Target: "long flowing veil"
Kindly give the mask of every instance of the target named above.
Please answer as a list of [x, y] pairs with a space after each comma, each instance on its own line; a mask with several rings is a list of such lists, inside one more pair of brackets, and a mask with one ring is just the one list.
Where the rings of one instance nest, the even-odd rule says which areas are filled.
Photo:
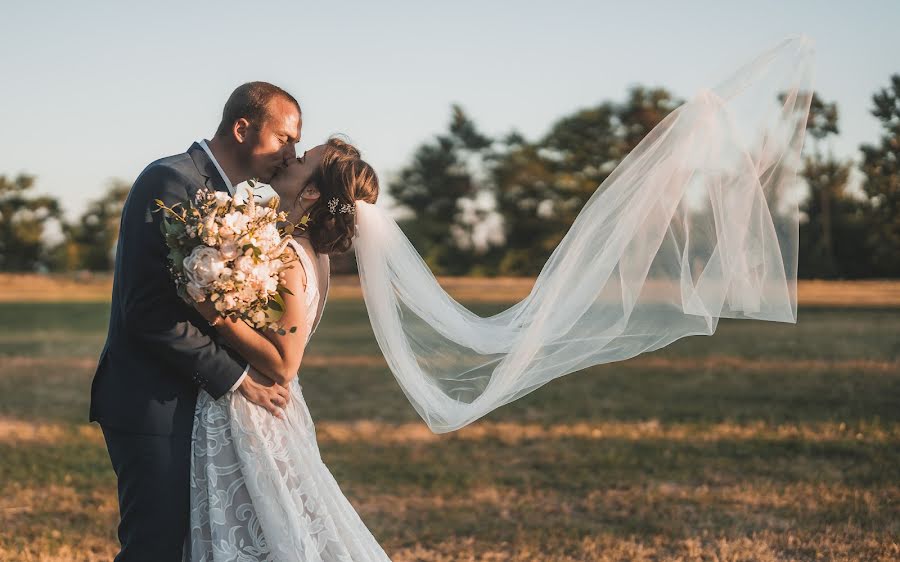
[[379, 206], [357, 201], [357, 236], [354, 242], [363, 294], [374, 333], [390, 368], [408, 399], [434, 433], [451, 432], [559, 377], [590, 366], [627, 359], [690, 335], [712, 335], [721, 317], [795, 323], [799, 215], [796, 193], [798, 168], [812, 93], [813, 46], [804, 36], [783, 41], [744, 66], [716, 88], [702, 90], [657, 125], [594, 192], [540, 272], [528, 297], [496, 315], [481, 318], [447, 294], [394, 220]]

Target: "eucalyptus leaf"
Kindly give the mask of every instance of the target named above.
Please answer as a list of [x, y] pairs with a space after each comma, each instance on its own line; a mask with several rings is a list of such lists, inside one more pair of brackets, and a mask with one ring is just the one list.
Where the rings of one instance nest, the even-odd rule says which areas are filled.
[[184, 253], [177, 249], [173, 249], [169, 254], [170, 258], [175, 266], [179, 271], [183, 270], [183, 262], [185, 257]]

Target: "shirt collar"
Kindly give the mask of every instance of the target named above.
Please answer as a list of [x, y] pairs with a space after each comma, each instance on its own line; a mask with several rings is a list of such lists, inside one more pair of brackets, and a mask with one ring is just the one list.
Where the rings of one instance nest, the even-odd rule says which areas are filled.
[[235, 190], [234, 187], [215, 157], [208, 145], [206, 139], [202, 139], [199, 144], [205, 151], [214, 165], [216, 169], [224, 181], [228, 190], [231, 195], [234, 195]]

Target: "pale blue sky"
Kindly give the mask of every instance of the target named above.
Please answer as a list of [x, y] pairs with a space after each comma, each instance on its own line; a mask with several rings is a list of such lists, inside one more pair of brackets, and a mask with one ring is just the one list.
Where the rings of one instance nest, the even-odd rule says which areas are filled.
[[871, 93], [887, 85], [890, 73], [900, 72], [900, 1], [792, 1], [580, 2], [396, 1], [346, 2], [260, 1], [53, 2], [34, 0], [4, 6], [0, 44], [3, 132], [0, 142], [0, 174], [30, 173], [38, 175], [38, 191], [60, 196], [70, 217], [82, 210], [85, 202], [100, 195], [112, 176], [132, 181], [146, 164], [159, 157], [184, 151], [194, 140], [212, 135], [226, 97], [237, 84], [252, 80], [268, 80], [288, 89], [300, 100], [304, 110], [303, 150], [337, 131], [349, 135], [385, 179], [407, 162], [415, 146], [446, 127], [450, 103], [460, 102], [484, 131], [497, 135], [515, 128], [534, 139], [564, 114], [606, 100], [621, 100], [630, 85], [665, 86], [683, 98], [708, 86], [784, 36], [806, 33], [817, 46], [817, 88], [824, 98], [840, 103], [842, 134], [832, 145], [838, 156], [855, 157], [860, 142], [876, 142], [879, 125], [869, 114]]

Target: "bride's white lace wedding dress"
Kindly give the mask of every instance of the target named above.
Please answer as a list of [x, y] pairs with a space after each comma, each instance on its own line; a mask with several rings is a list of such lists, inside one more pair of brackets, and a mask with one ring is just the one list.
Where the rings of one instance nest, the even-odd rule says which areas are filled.
[[[184, 561], [197, 562], [251, 561], [306, 562], [361, 562], [390, 560], [344, 495], [320, 456], [313, 422], [304, 399], [299, 379], [290, 384], [291, 398], [282, 421], [249, 401], [239, 392], [230, 392], [216, 401], [201, 389], [195, 412], [192, 450], [190, 531], [185, 547]], [[306, 304], [310, 337], [318, 324], [326, 301], [329, 282], [329, 259], [327, 255], [316, 256], [291, 239], [307, 277]]]

